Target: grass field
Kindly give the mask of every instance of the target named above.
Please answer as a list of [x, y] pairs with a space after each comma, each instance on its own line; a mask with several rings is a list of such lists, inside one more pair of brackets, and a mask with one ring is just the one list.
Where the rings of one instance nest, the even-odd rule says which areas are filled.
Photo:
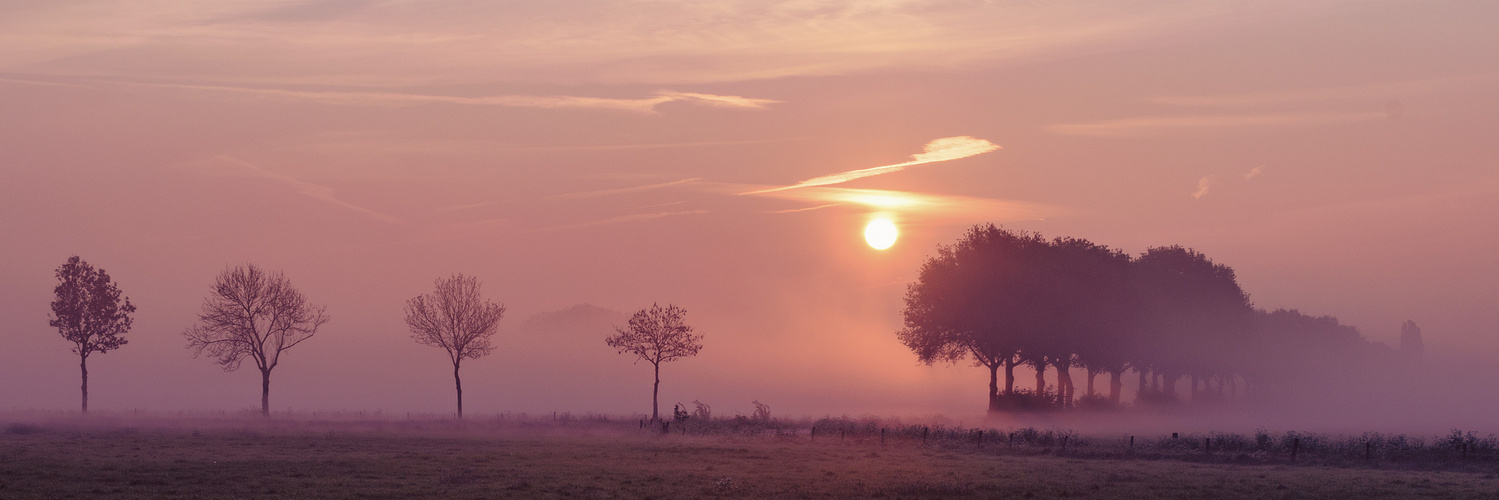
[[635, 431], [634, 426], [458, 428], [449, 426], [403, 427], [276, 426], [252, 423], [236, 424], [153, 426], [10, 425], [0, 436], [0, 498], [158, 497], [511, 498], [671, 498], [694, 497], [757, 498], [936, 498], [1498, 498], [1499, 476], [1493, 471], [1453, 471], [1189, 462], [1175, 459], [1077, 458], [1053, 449], [1017, 453], [994, 448], [893, 440], [885, 445], [871, 439], [841, 441], [835, 434], [812, 441], [806, 436], [661, 435]]

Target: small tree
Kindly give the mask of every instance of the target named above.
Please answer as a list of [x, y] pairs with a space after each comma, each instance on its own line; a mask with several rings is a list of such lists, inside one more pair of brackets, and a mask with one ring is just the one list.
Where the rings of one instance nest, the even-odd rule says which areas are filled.
[[49, 325], [58, 329], [63, 338], [74, 343], [73, 352], [80, 356], [82, 402], [81, 407], [83, 414], [88, 412], [88, 373], [86, 362], [90, 354], [108, 352], [129, 342], [121, 336], [131, 328], [132, 320], [130, 316], [136, 309], [127, 298], [121, 298], [121, 291], [104, 270], [94, 268], [77, 256], [73, 256], [55, 271], [60, 284], [54, 290], [56, 298], [51, 304], [52, 313], [49, 317]]
[[253, 359], [262, 376], [262, 415], [269, 415], [268, 397], [270, 373], [279, 363], [281, 353], [312, 337], [329, 318], [324, 314], [324, 307], [311, 305], [303, 294], [294, 288], [281, 272], [268, 274], [253, 264], [223, 270], [218, 276], [210, 294], [203, 303], [198, 323], [183, 332], [195, 357], [207, 352], [227, 371], [235, 371], [246, 356]]
[[420, 295], [407, 301], [405, 308], [405, 319], [414, 340], [420, 344], [443, 348], [448, 354], [452, 363], [457, 395], [457, 417], [462, 418], [462, 391], [459, 369], [462, 359], [475, 359], [489, 354], [495, 349], [491, 340], [505, 311], [505, 306], [482, 299], [478, 279], [455, 273], [452, 277], [435, 279], [436, 292]]
[[1400, 345], [1400, 349], [1403, 353], [1413, 357], [1419, 358], [1424, 352], [1424, 346], [1422, 338], [1422, 329], [1412, 320], [1408, 320], [1401, 325]]
[[701, 348], [702, 335], [693, 335], [691, 327], [684, 323], [685, 310], [670, 304], [664, 308], [654, 304], [649, 308], [638, 311], [630, 319], [627, 328], [616, 327], [617, 334], [605, 339], [607, 345], [616, 349], [620, 354], [629, 353], [638, 355], [637, 362], [642, 359], [652, 363], [655, 373], [655, 382], [653, 387], [652, 420], [659, 420], [658, 401], [661, 363], [697, 354]]

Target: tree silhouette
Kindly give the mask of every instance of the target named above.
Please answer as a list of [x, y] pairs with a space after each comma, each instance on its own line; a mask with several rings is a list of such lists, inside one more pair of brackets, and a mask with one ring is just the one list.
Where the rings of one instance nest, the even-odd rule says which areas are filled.
[[1059, 406], [1069, 407], [1076, 394], [1070, 374], [1072, 362], [1080, 362], [1087, 371], [1087, 394], [1094, 395], [1094, 377], [1103, 371], [1112, 374], [1110, 398], [1116, 402], [1122, 384], [1120, 379], [1133, 337], [1133, 329], [1129, 289], [1130, 257], [1121, 251], [1078, 238], [1057, 238], [1051, 241], [1046, 270], [1047, 278], [1046, 309], [1052, 315], [1045, 324], [1050, 328], [1043, 344], [1058, 373]]
[[1047, 243], [1039, 235], [1002, 229], [987, 224], [973, 226], [955, 245], [938, 247], [938, 254], [923, 264], [917, 281], [908, 285], [903, 313], [905, 328], [896, 333], [900, 341], [914, 352], [921, 363], [956, 362], [971, 355], [975, 364], [989, 369], [990, 379], [988, 390], [989, 408], [993, 412], [1002, 408], [998, 376], [999, 367], [1005, 367], [1004, 394], [1014, 394], [1014, 369], [1018, 355], [1040, 325], [1041, 318], [1034, 307], [1034, 292], [1043, 285], [1044, 276], [1037, 264]]
[[685, 310], [670, 304], [664, 308], [654, 303], [650, 308], [640, 310], [633, 315], [625, 328], [616, 327], [617, 334], [605, 339], [607, 345], [616, 349], [620, 354], [631, 353], [651, 363], [654, 367], [655, 379], [653, 388], [652, 421], [659, 420], [658, 403], [661, 363], [697, 354], [701, 348], [702, 334], [692, 334], [692, 328], [684, 323]]
[[103, 269], [96, 269], [76, 255], [54, 271], [59, 282], [54, 290], [56, 298], [51, 304], [52, 312], [49, 316], [49, 325], [58, 329], [63, 338], [74, 343], [73, 352], [80, 356], [81, 384], [81, 412], [88, 413], [88, 381], [87, 358], [94, 353], [104, 353], [124, 345], [129, 341], [122, 337], [132, 326], [131, 314], [137, 310], [128, 298], [121, 298], [121, 291]]
[[1226, 369], [1232, 370], [1233, 353], [1241, 351], [1252, 326], [1254, 311], [1247, 294], [1238, 286], [1233, 268], [1214, 262], [1201, 253], [1180, 246], [1152, 247], [1134, 261], [1132, 277], [1141, 309], [1141, 327], [1150, 332], [1140, 353], [1141, 363], [1163, 377], [1162, 390], [1168, 397], [1175, 394], [1175, 383], [1183, 375], [1192, 376], [1194, 393], [1199, 378], [1215, 375]]
[[199, 313], [199, 323], [183, 331], [195, 358], [207, 351], [227, 372], [238, 369], [243, 359], [249, 356], [262, 374], [262, 415], [269, 415], [268, 397], [271, 371], [279, 364], [281, 353], [314, 336], [318, 328], [328, 321], [324, 307], [310, 305], [303, 294], [294, 288], [281, 272], [270, 274], [252, 264], [226, 269], [219, 274]]
[[448, 354], [452, 363], [457, 397], [457, 415], [460, 420], [463, 413], [461, 379], [459, 375], [460, 362], [464, 359], [475, 359], [489, 354], [495, 349], [491, 341], [505, 312], [505, 306], [481, 298], [481, 285], [476, 278], [456, 274], [448, 278], [440, 278], [434, 281], [436, 289], [433, 293], [420, 295], [407, 301], [405, 308], [405, 320], [412, 333], [412, 338], [420, 344], [443, 348]]
[[1412, 320], [1408, 320], [1401, 325], [1400, 344], [1400, 351], [1412, 357], [1420, 357], [1424, 351], [1424, 346], [1422, 338], [1422, 329]]

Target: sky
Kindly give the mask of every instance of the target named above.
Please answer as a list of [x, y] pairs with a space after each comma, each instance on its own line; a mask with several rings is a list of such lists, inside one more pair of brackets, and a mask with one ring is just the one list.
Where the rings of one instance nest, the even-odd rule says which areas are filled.
[[[0, 2], [0, 409], [68, 410], [78, 405], [78, 360], [47, 322], [56, 268], [74, 254], [108, 271], [139, 310], [126, 347], [89, 359], [91, 409], [244, 410], [259, 405], [255, 370], [225, 373], [208, 358], [192, 358], [183, 338], [218, 272], [246, 262], [282, 272], [332, 319], [315, 337], [287, 353], [272, 375], [272, 409], [450, 413], [453, 380], [445, 353], [410, 340], [401, 305], [453, 272], [478, 277], [486, 295], [507, 307], [493, 355], [464, 364], [465, 412], [649, 412], [651, 370], [602, 342], [632, 312], [656, 303], [681, 305], [705, 340], [701, 354], [663, 367], [662, 402], [704, 401], [720, 414], [751, 413], [756, 399], [783, 415], [979, 415], [988, 374], [967, 364], [923, 366], [896, 339], [904, 290], [925, 260], [977, 223], [1084, 238], [1137, 254], [1153, 246], [1183, 244], [1233, 268], [1257, 307], [1336, 316], [1375, 341], [1395, 345], [1402, 321], [1417, 321], [1432, 357], [1499, 362], [1499, 145], [1498, 3], [1470, 1], [668, 1], [46, 1]], [[861, 233], [873, 218], [890, 218], [901, 234], [887, 251], [870, 248]]]

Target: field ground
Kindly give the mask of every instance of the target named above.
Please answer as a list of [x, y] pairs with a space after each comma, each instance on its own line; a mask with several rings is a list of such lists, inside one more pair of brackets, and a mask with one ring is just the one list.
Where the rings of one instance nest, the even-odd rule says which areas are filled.
[[1499, 475], [1493, 471], [1428, 471], [1288, 465], [1252, 465], [1144, 459], [1068, 457], [1052, 450], [1023, 454], [969, 446], [926, 445], [916, 442], [841, 441], [835, 436], [809, 441], [808, 437], [660, 436], [626, 428], [384, 429], [281, 428], [256, 424], [202, 426], [180, 423], [176, 427], [45, 425], [11, 425], [0, 433], [0, 498], [163, 497], [509, 498], [617, 497], [832, 498], [954, 498], [1499, 498]]

